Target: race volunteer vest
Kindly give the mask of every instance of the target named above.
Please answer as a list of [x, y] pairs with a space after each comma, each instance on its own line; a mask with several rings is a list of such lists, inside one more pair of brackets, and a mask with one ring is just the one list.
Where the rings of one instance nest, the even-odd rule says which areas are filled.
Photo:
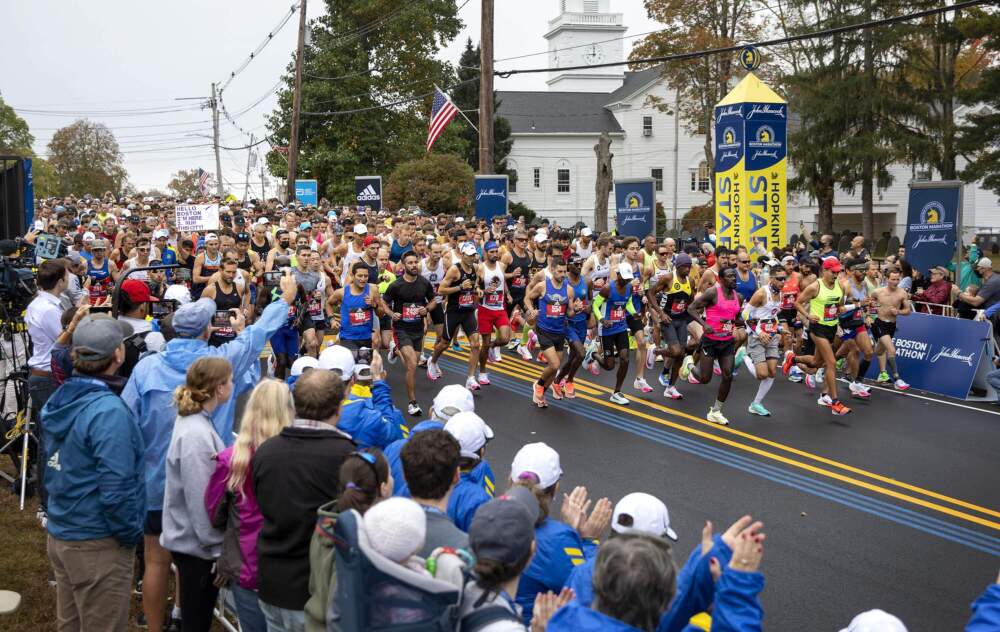
[[604, 306], [604, 320], [609, 321], [609, 325], [601, 328], [601, 335], [605, 336], [612, 335], [626, 331], [627, 327], [626, 320], [627, 311], [626, 306], [632, 297], [632, 288], [630, 284], [626, 284], [624, 293], [619, 292], [617, 281], [609, 284], [610, 295]]
[[800, 290], [798, 274], [794, 272], [788, 276], [781, 289], [781, 293], [780, 306], [781, 310], [796, 310], [796, 300]]
[[566, 320], [568, 305], [568, 294], [567, 290], [568, 284], [565, 279], [559, 288], [555, 287], [550, 279], [545, 278], [545, 292], [539, 300], [538, 309], [537, 326], [544, 331], [556, 334], [564, 334], [566, 330]]
[[838, 323], [838, 307], [843, 297], [843, 291], [839, 282], [835, 281], [833, 288], [828, 288], [821, 278], [818, 282], [819, 290], [817, 296], [810, 300], [810, 314], [817, 317], [819, 324], [830, 326], [836, 326]]
[[531, 264], [531, 258], [529, 255], [521, 256], [517, 255], [515, 251], [511, 250], [511, 262], [509, 269], [512, 271], [520, 268], [521, 272], [510, 279], [510, 290], [512, 294], [522, 294], [526, 292]]
[[732, 339], [736, 319], [739, 313], [740, 305], [740, 295], [734, 291], [731, 297], [727, 298], [721, 285], [717, 283], [715, 287], [716, 291], [716, 303], [707, 307], [705, 311], [705, 322], [715, 330], [714, 334], [703, 334], [710, 339], [723, 341]]
[[107, 296], [110, 288], [113, 284], [113, 280], [110, 273], [109, 260], [105, 257], [101, 266], [96, 268], [93, 265], [92, 259], [88, 260], [87, 267], [87, 274], [90, 279], [89, 297], [92, 305], [99, 303]]
[[777, 315], [781, 308], [780, 295], [775, 295], [772, 291], [770, 285], [765, 285], [766, 297], [763, 305], [755, 307], [751, 305], [749, 308], [749, 321], [756, 326], [758, 323], [761, 330], [769, 334], [775, 334], [778, 330], [778, 324]]
[[660, 308], [672, 319], [685, 319], [689, 317], [688, 310], [693, 294], [690, 275], [682, 281], [678, 279], [675, 272], [665, 292], [660, 292]]
[[466, 280], [471, 281], [471, 289], [466, 290], [462, 289], [455, 293], [448, 295], [447, 310], [470, 310], [476, 308], [476, 273], [475, 268], [468, 272], [465, 271], [460, 264], [455, 264], [460, 273], [459, 279], [455, 282], [454, 286], [460, 288]]
[[587, 322], [591, 307], [588, 284], [586, 279], [582, 277], [574, 284], [570, 284], [574, 292], [574, 298], [579, 299], [582, 304], [580, 310], [575, 313], [569, 320], [574, 323]]
[[360, 295], [353, 295], [353, 285], [345, 286], [341, 306], [341, 328], [340, 337], [346, 340], [371, 340], [374, 329], [373, 307], [366, 304], [365, 300], [370, 292], [370, 284], [366, 284]]
[[504, 276], [497, 263], [491, 271], [485, 263], [483, 266], [484, 273], [484, 277], [482, 281], [484, 292], [481, 301], [481, 306], [486, 309], [495, 311], [504, 310], [504, 291], [505, 289]]

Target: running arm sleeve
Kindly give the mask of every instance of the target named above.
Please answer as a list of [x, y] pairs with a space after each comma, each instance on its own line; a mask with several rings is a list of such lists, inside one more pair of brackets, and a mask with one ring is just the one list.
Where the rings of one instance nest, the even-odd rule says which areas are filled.
[[626, 312], [632, 315], [636, 315], [637, 311], [633, 302], [633, 301], [630, 300], [626, 302]]
[[599, 321], [603, 318], [603, 306], [606, 299], [602, 295], [598, 293], [593, 300], [592, 312]]

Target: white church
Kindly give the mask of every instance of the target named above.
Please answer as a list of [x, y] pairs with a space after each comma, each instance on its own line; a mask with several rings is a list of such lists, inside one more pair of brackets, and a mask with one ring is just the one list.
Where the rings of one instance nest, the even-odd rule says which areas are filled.
[[[498, 115], [511, 121], [513, 145], [506, 164], [517, 176], [512, 178], [510, 199], [566, 226], [580, 220], [592, 226], [596, 170], [595, 146], [602, 131], [611, 135], [614, 179], [654, 178], [656, 195], [668, 220], [682, 217], [690, 208], [710, 203], [712, 184], [704, 153], [705, 136], [688, 132], [675, 115], [664, 113], [652, 105], [648, 97], [655, 97], [675, 111], [676, 95], [656, 68], [629, 73], [626, 66], [550, 72], [547, 91], [499, 91]], [[549, 21], [545, 38], [548, 44], [550, 67], [567, 67], [625, 60], [623, 38], [627, 28], [620, 13], [612, 12], [612, 0], [558, 0], [558, 15]], [[893, 231], [902, 238], [905, 230], [909, 181], [939, 176], [921, 172], [901, 163], [891, 169], [895, 180], [890, 188], [875, 193], [876, 232]], [[972, 182], [964, 187], [963, 224], [982, 232], [989, 226], [1000, 233], [1000, 206], [996, 195]], [[839, 229], [861, 230], [860, 187], [855, 196], [838, 190], [835, 200], [835, 225]], [[789, 199], [787, 218], [789, 232], [798, 232], [800, 219], [812, 228], [817, 216], [816, 201], [802, 195]], [[614, 195], [609, 200], [609, 222], [614, 225]], [[968, 108], [960, 107], [955, 115], [961, 117]], [[977, 230], [969, 228], [967, 238]], [[794, 165], [788, 165], [790, 178]], [[794, 145], [788, 151], [794, 157]]]

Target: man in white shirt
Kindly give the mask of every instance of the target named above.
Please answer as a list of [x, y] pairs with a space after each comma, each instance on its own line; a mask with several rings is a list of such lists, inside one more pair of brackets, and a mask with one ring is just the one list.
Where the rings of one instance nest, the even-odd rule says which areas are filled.
[[[33, 354], [28, 360], [29, 373], [28, 382], [28, 390], [31, 404], [31, 419], [36, 425], [38, 442], [41, 447], [43, 429], [40, 424], [40, 411], [55, 389], [51, 371], [51, 352], [55, 341], [62, 332], [61, 317], [63, 310], [59, 297], [67, 287], [67, 272], [65, 259], [45, 260], [38, 268], [36, 283], [40, 291], [27, 307], [25, 321], [33, 348]], [[43, 453], [36, 456], [37, 476], [36, 483], [39, 490], [41, 508], [44, 512], [46, 497], [42, 481], [45, 459]]]

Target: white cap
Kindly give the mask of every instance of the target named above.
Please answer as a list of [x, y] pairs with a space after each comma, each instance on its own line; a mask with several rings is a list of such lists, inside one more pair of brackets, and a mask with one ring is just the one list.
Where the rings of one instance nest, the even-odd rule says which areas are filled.
[[840, 632], [907, 632], [905, 625], [895, 616], [879, 609], [873, 609], [857, 615], [851, 622], [848, 627], [841, 630]]
[[466, 242], [461, 245], [460, 250], [461, 254], [469, 256], [476, 256], [477, 252], [475, 245], [471, 242]]
[[588, 237], [592, 236], [593, 232], [591, 228], [587, 227], [583, 227], [581, 231], [580, 232], [581, 236], [586, 237]]
[[325, 370], [338, 370], [345, 381], [349, 379], [352, 375], [354, 370], [355, 364], [353, 353], [345, 347], [338, 345], [325, 348], [319, 357], [317, 368]]
[[988, 268], [992, 269], [992, 261], [986, 257], [981, 257], [978, 261], [975, 268]]
[[91, 241], [95, 240], [96, 238], [95, 234], [92, 232], [88, 231], [84, 233], [82, 238], [84, 242]]
[[130, 210], [126, 208], [121, 210], [121, 215], [124, 217], [131, 217], [132, 214], [131, 210]]
[[153, 232], [153, 239], [165, 238], [169, 237], [169, 230], [164, 228], [165, 229], [159, 229]]
[[618, 533], [640, 532], [659, 537], [665, 536], [675, 541], [679, 538], [670, 526], [668, 509], [664, 503], [650, 494], [638, 492], [626, 495], [617, 504], [614, 509], [611, 525], [612, 530]]
[[174, 284], [167, 287], [164, 294], [164, 299], [177, 301], [178, 305], [185, 305], [191, 302], [191, 296], [190, 291], [184, 284]]
[[150, 204], [149, 206], [148, 204], [143, 206], [143, 210], [146, 211], [150, 211], [152, 210]]
[[259, 224], [264, 225], [269, 224], [269, 221], [267, 217], [262, 217], [258, 219], [256, 223]]
[[461, 412], [473, 412], [475, 407], [473, 394], [468, 388], [458, 384], [451, 384], [443, 387], [435, 397], [432, 403], [433, 418], [446, 422], [453, 416]]
[[544, 231], [540, 231], [535, 234], [533, 239], [535, 243], [542, 243], [548, 240], [548, 235]]
[[444, 430], [451, 434], [459, 442], [461, 456], [471, 458], [479, 458], [477, 452], [485, 446], [486, 442], [494, 437], [493, 431], [480, 416], [473, 412], [460, 412], [451, 417], [444, 426]]
[[539, 480], [538, 485], [543, 488], [548, 488], [558, 482], [562, 475], [558, 453], [553, 449], [543, 442], [525, 444], [515, 455], [511, 467], [511, 479], [516, 482], [523, 474], [532, 474]]
[[205, 237], [205, 242], [206, 242], [219, 239], [217, 234], [213, 233], [207, 233]]
[[403, 563], [423, 547], [426, 535], [426, 516], [424, 510], [410, 498], [392, 497], [375, 504], [365, 513], [362, 519], [367, 536], [372, 548], [377, 552], [395, 563]]
[[462, 216], [458, 216], [460, 217], [456, 217], [455, 222], [458, 223], [463, 223], [465, 222], [465, 218]]
[[194, 203], [194, 202], [193, 198], [187, 198], [185, 202], [186, 204], [190, 204]]
[[301, 376], [307, 368], [317, 368], [318, 364], [318, 359], [308, 355], [297, 358], [293, 363], [290, 370], [291, 376]]
[[619, 264], [617, 271], [619, 275], [622, 279], [627, 280], [634, 280], [634, 273], [631, 264], [623, 262]]
[[359, 235], [365, 235], [368, 231], [367, 226], [363, 223], [358, 223], [354, 225], [353, 232]]

